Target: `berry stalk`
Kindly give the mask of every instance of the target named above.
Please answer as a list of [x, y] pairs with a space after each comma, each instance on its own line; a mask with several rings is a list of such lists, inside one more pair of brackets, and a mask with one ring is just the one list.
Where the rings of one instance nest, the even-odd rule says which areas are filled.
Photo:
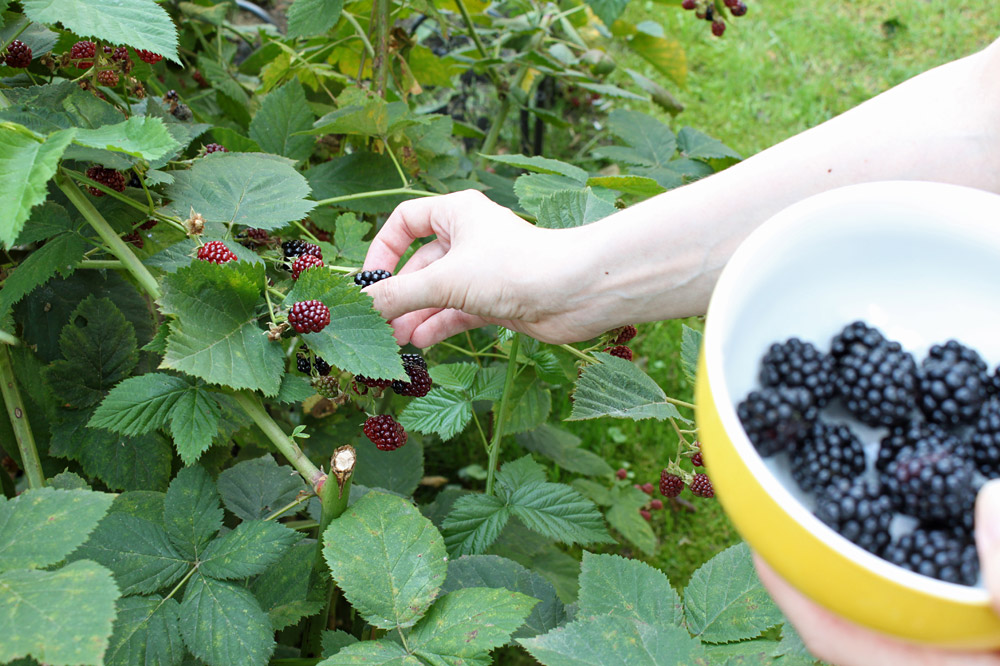
[[493, 494], [494, 478], [498, 460], [501, 440], [503, 436], [507, 404], [514, 385], [516, 373], [515, 374], [520, 343], [520, 333], [515, 333], [512, 339], [503, 390], [499, 404], [495, 414], [495, 421], [492, 441], [490, 445], [485, 494], [489, 496]]
[[42, 488], [45, 484], [45, 480], [33, 435], [25, 408], [25, 404], [21, 396], [15, 377], [7, 345], [0, 345], [0, 394], [5, 404], [19, 450], [24, 470], [31, 488]]
[[355, 200], [393, 195], [411, 195], [415, 197], [439, 196], [439, 193], [405, 187], [403, 188], [395, 188], [384, 190], [371, 191], [333, 197], [316, 201], [316, 207], [336, 204], [342, 202]]
[[233, 397], [241, 407], [299, 473], [308, 484], [315, 490], [320, 481], [326, 478], [322, 471], [317, 468], [307, 457], [298, 446], [278, 425], [265, 410], [257, 397], [246, 392], [232, 392]]

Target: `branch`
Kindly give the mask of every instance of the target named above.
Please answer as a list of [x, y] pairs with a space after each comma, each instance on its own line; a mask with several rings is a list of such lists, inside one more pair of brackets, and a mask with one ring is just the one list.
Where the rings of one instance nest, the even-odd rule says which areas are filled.
[[21, 457], [22, 463], [31, 488], [40, 488], [45, 486], [45, 479], [23, 400], [16, 381], [8, 349], [6, 345], [0, 345], [0, 393], [6, 406], [7, 410]]

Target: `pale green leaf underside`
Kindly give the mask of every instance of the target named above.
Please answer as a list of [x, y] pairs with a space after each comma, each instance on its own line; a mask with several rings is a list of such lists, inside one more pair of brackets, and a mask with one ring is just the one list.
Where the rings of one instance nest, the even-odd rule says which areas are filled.
[[489, 160], [525, 169], [532, 172], [548, 174], [556, 174], [568, 177], [581, 184], [587, 181], [588, 175], [586, 171], [576, 166], [558, 160], [537, 156], [527, 156], [520, 154], [513, 155], [483, 155]]
[[565, 190], [556, 192], [544, 198], [539, 202], [537, 224], [541, 227], [556, 229], [562, 229], [583, 226], [602, 219], [618, 211], [615, 204], [595, 195], [591, 186], [581, 190]]
[[335, 25], [340, 18], [344, 0], [295, 0], [288, 10], [288, 27], [287, 31], [289, 37], [299, 37], [323, 34]]
[[669, 403], [664, 392], [654, 381], [633, 363], [601, 352], [595, 352], [594, 356], [602, 362], [586, 367], [575, 388], [573, 410], [568, 420], [580, 420], [608, 416], [638, 420], [649, 418], [661, 420], [672, 418], [685, 421], [674, 405]]

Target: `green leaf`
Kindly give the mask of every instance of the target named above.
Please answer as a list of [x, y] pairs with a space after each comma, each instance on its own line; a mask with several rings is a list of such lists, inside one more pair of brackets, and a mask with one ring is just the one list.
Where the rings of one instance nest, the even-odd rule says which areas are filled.
[[665, 38], [661, 35], [655, 35], [639, 30], [629, 38], [628, 43], [630, 48], [672, 81], [680, 86], [685, 86], [687, 73], [687, 64], [686, 55], [682, 45], [678, 40]]
[[[359, 151], [354, 153], [329, 160], [308, 170], [306, 176], [317, 200], [383, 190], [401, 188], [400, 178], [390, 157], [367, 151]], [[395, 194], [362, 198], [340, 202], [337, 207], [362, 213], [384, 213], [392, 211], [398, 204], [410, 197]]]
[[58, 131], [39, 141], [30, 131], [20, 126], [7, 123], [0, 123], [0, 199], [5, 203], [0, 212], [0, 243], [9, 248], [13, 245], [30, 214], [32, 207], [43, 202], [48, 194], [47, 184], [54, 174], [63, 153], [72, 140], [76, 130]]
[[125, 154], [137, 159], [130, 163], [135, 164], [141, 160], [152, 161], [173, 153], [181, 148], [180, 144], [172, 137], [161, 119], [149, 116], [135, 115], [122, 122], [93, 129], [79, 129], [74, 138], [74, 143], [87, 147]]
[[551, 409], [551, 392], [535, 379], [534, 373], [530, 372], [521, 375], [516, 382], [510, 397], [510, 406], [506, 418], [504, 430], [505, 434], [515, 434], [536, 428], [547, 420]]
[[26, 16], [37, 22], [51, 24], [61, 23], [63, 27], [80, 36], [92, 37], [114, 44], [122, 44], [139, 49], [146, 49], [179, 63], [177, 52], [177, 31], [167, 12], [152, 0], [26, 0], [22, 3]]
[[65, 276], [71, 275], [78, 261], [83, 258], [84, 253], [89, 247], [83, 237], [73, 233], [62, 233], [49, 240], [41, 247], [30, 254], [4, 280], [0, 293], [0, 317], [6, 314], [13, 306], [34, 289], [46, 282], [58, 272]]
[[331, 323], [320, 332], [302, 334], [302, 341], [330, 364], [353, 374], [377, 378], [402, 379], [406, 377], [391, 328], [373, 307], [371, 297], [363, 293], [346, 277], [324, 270], [310, 270], [302, 273], [285, 300], [285, 305], [290, 306], [297, 301], [320, 300], [329, 308]]
[[281, 383], [277, 395], [273, 398], [274, 402], [285, 404], [292, 404], [302, 402], [316, 394], [316, 392], [309, 380], [301, 376], [285, 373], [281, 378]]
[[563, 469], [588, 476], [599, 476], [611, 474], [615, 471], [599, 455], [580, 447], [581, 441], [578, 437], [558, 427], [546, 423], [537, 428], [518, 434], [515, 439], [523, 448], [551, 459]]
[[526, 211], [537, 214], [543, 200], [558, 192], [565, 191], [575, 191], [583, 189], [581, 184], [572, 178], [556, 174], [526, 174], [517, 178], [514, 185], [514, 190], [520, 204]]
[[[784, 666], [791, 666], [795, 662], [784, 659], [775, 660], [772, 654], [779, 642], [772, 640], [756, 639], [732, 643], [715, 645], [709, 644], [704, 644], [708, 656], [712, 664], [723, 666], [773, 666], [777, 664]], [[809, 661], [801, 666], [812, 665], [813, 661]]]
[[217, 152], [198, 159], [188, 171], [174, 171], [175, 182], [166, 189], [165, 197], [172, 200], [165, 210], [185, 220], [192, 208], [210, 223], [221, 223], [229, 226], [242, 225], [270, 230], [281, 228], [288, 223], [302, 219], [312, 210], [315, 203], [306, 199], [310, 192], [310, 186], [288, 161], [264, 154], [248, 153], [225, 153]]
[[610, 505], [605, 514], [608, 523], [626, 539], [637, 547], [644, 553], [650, 556], [655, 554], [658, 544], [658, 540], [649, 523], [638, 513], [649, 501], [649, 497], [641, 491], [630, 486], [620, 487], [614, 486], [609, 493]]
[[4, 638], [0, 643], [0, 663], [30, 655], [41, 662], [58, 666], [102, 664], [115, 615], [115, 601], [120, 595], [109, 570], [91, 561], [78, 561], [55, 571], [15, 570], [0, 574], [0, 626], [5, 627]]
[[425, 396], [413, 399], [399, 415], [399, 421], [406, 429], [426, 434], [434, 433], [447, 441], [463, 431], [472, 418], [472, 404], [465, 392], [453, 389], [435, 387]]
[[339, 22], [344, 0], [295, 0], [289, 8], [287, 17], [288, 21], [287, 35], [291, 38], [301, 37], [324, 34]]
[[507, 496], [521, 486], [536, 483], [544, 483], [546, 479], [546, 473], [544, 468], [533, 460], [529, 454], [518, 459], [505, 463], [495, 476], [498, 489], [503, 489], [501, 495]]
[[110, 391], [95, 411], [87, 425], [93, 428], [102, 428], [126, 435], [138, 435], [157, 429], [168, 423], [173, 409], [182, 396], [189, 391], [198, 391], [196, 380], [156, 372], [125, 379]]
[[487, 659], [490, 651], [507, 643], [512, 633], [520, 627], [538, 601], [526, 595], [504, 589], [476, 588], [465, 588], [448, 593], [435, 603], [425, 617], [415, 625], [408, 638], [407, 645], [409, 650], [432, 661], [441, 660], [447, 663], [455, 663], [461, 660]]
[[686, 325], [682, 325], [681, 364], [682, 369], [690, 385], [694, 386], [696, 379], [698, 363], [701, 348], [702, 336], [701, 332]]
[[164, 599], [159, 596], [133, 596], [120, 599], [117, 604], [117, 614], [113, 631], [103, 663], [107, 666], [133, 666], [145, 664], [151, 666], [179, 666], [183, 660], [185, 652], [179, 631], [179, 605], [175, 599]]
[[266, 395], [275, 395], [279, 389], [285, 360], [280, 345], [269, 342], [257, 322], [257, 307], [264, 280], [264, 265], [236, 262], [220, 265], [208, 262], [194, 262], [166, 276], [163, 282], [164, 292], [160, 302], [162, 312], [179, 317], [172, 324], [166, 354], [160, 366], [185, 372], [216, 384], [261, 391]]
[[812, 666], [818, 661], [809, 651], [799, 634], [791, 623], [786, 621], [782, 628], [781, 641], [774, 647], [770, 653], [772, 657], [781, 657], [780, 662], [782, 666]]
[[84, 542], [111, 506], [113, 495], [85, 490], [58, 490], [49, 488], [30, 489], [10, 500], [0, 497], [0, 572], [18, 568], [44, 568], [61, 561]]
[[255, 520], [243, 522], [231, 531], [211, 542], [201, 556], [200, 571], [206, 575], [219, 579], [243, 578], [263, 573], [269, 565], [278, 560], [300, 537], [298, 533], [274, 521]]
[[677, 145], [682, 154], [689, 158], [700, 159], [714, 159], [731, 158], [740, 159], [741, 155], [725, 145], [720, 141], [690, 127], [683, 127], [677, 135]]
[[446, 574], [446, 552], [442, 538], [430, 521], [422, 516], [416, 508], [404, 499], [370, 491], [332, 523], [323, 535], [323, 553], [333, 577], [352, 606], [372, 625], [387, 629], [413, 626], [426, 611], [436, 596]]
[[513, 155], [482, 155], [487, 159], [493, 161], [518, 167], [533, 172], [547, 174], [556, 174], [568, 177], [581, 185], [585, 184], [588, 178], [587, 172], [579, 167], [558, 160], [537, 156], [527, 156], [520, 154]]
[[617, 109], [608, 116], [608, 128], [634, 151], [635, 155], [629, 162], [646, 166], [664, 166], [672, 160], [677, 147], [677, 140], [667, 125], [652, 116], [636, 111]]
[[198, 466], [182, 468], [170, 484], [164, 499], [164, 522], [167, 533], [183, 555], [189, 558], [201, 558], [205, 550], [204, 547], [220, 529], [222, 525], [223, 514], [215, 484], [204, 469]]
[[109, 513], [121, 513], [143, 519], [156, 524], [162, 527], [164, 522], [163, 511], [165, 493], [156, 491], [128, 491], [118, 495], [113, 503]]
[[705, 563], [693, 575], [684, 593], [685, 612], [689, 629], [704, 641], [711, 643], [725, 643], [754, 638], [763, 631], [783, 621], [783, 616], [759, 580], [754, 569], [749, 548], [745, 543], [728, 548]]
[[[65, 207], [52, 201], [47, 201], [32, 209], [32, 214], [17, 239], [17, 245], [25, 245], [53, 238], [65, 232], [76, 231], [80, 224], [70, 219]], [[26, 264], [26, 260], [19, 265], [23, 268]]]
[[460, 390], [467, 390], [471, 388], [480, 367], [474, 363], [449, 363], [436, 365], [428, 370], [431, 376], [435, 386]]
[[536, 483], [519, 487], [510, 496], [508, 503], [512, 514], [516, 516], [530, 529], [567, 544], [610, 543], [615, 542], [607, 532], [603, 519], [596, 505], [568, 485], [554, 483]]
[[418, 437], [410, 436], [405, 446], [395, 451], [380, 451], [375, 446], [363, 445], [357, 448], [357, 461], [352, 483], [371, 488], [381, 488], [403, 496], [411, 496], [417, 488], [424, 474], [424, 452]]
[[262, 666], [267, 663], [275, 647], [274, 637], [268, 617], [251, 593], [244, 588], [196, 573], [187, 585], [180, 608], [180, 630], [186, 645], [192, 653], [212, 666], [230, 666], [237, 664], [248, 666]]
[[359, 642], [354, 636], [342, 630], [323, 630], [321, 635], [322, 655], [326, 657], [332, 656], [344, 648]]
[[387, 639], [372, 641], [367, 641], [351, 644], [338, 651], [335, 655], [320, 662], [317, 666], [353, 666], [361, 664], [368, 666], [421, 666], [424, 662], [409, 654], [399, 645]]
[[545, 666], [620, 666], [625, 663], [631, 666], [687, 666], [706, 663], [707, 659], [701, 645], [682, 628], [674, 626], [654, 625], [619, 617], [602, 616], [578, 620], [541, 636], [519, 641], [531, 655]]
[[315, 117], [306, 102], [305, 91], [297, 78], [292, 80], [264, 97], [260, 107], [249, 126], [249, 137], [259, 145], [263, 152], [279, 154], [298, 161], [304, 160], [310, 156], [316, 143], [313, 136], [294, 135], [295, 132], [311, 129]]
[[[62, 129], [70, 129], [79, 127], [92, 128], [121, 121], [121, 113], [114, 106], [96, 97], [92, 92], [83, 90], [74, 82], [65, 80], [57, 83], [4, 90], [10, 106], [0, 111], [0, 119], [22, 124], [39, 133], [47, 133]], [[67, 136], [67, 143], [72, 138]]]
[[199, 386], [196, 386], [182, 393], [170, 411], [169, 430], [179, 455], [186, 466], [194, 464], [210, 446], [219, 429], [221, 410], [212, 393]]
[[264, 518], [295, 500], [298, 494], [307, 489], [300, 476], [289, 466], [279, 466], [270, 454], [259, 458], [241, 462], [221, 473], [218, 479], [218, 490], [227, 509], [243, 520], [256, 520]]
[[191, 568], [189, 562], [173, 547], [163, 527], [147, 520], [123, 513], [112, 513], [105, 517], [86, 543], [80, 547], [74, 555], [74, 559], [89, 559], [105, 566], [113, 573], [123, 595], [151, 593], [177, 582]]
[[592, 354], [602, 362], [585, 367], [575, 387], [573, 407], [569, 420], [580, 420], [608, 416], [638, 420], [653, 418], [660, 420], [672, 418], [687, 422], [672, 403], [667, 402], [667, 396], [655, 382], [633, 363], [601, 352]]
[[509, 522], [488, 552], [513, 560], [545, 577], [555, 588], [560, 599], [565, 603], [573, 603], [577, 600], [580, 565], [579, 561], [565, 552], [552, 541], [528, 529], [516, 517]]
[[608, 176], [592, 177], [588, 179], [587, 185], [602, 187], [645, 198], [651, 197], [666, 191], [666, 189], [657, 183], [654, 179], [635, 175], [618, 175], [616, 176]]
[[66, 470], [48, 479], [47, 487], [63, 490], [89, 490], [90, 486], [84, 478], [74, 472]]
[[459, 498], [455, 503], [452, 510], [442, 524], [448, 552], [453, 556], [465, 555], [482, 553], [497, 539], [507, 522], [511, 514], [510, 510], [499, 497], [479, 494], [470, 494]]
[[567, 616], [563, 603], [559, 600], [552, 584], [539, 574], [526, 568], [514, 561], [494, 555], [459, 556], [449, 562], [447, 577], [442, 591], [446, 594], [465, 588], [502, 588], [521, 593], [538, 600], [525, 622], [514, 634], [514, 638], [527, 638], [544, 633], [565, 623]]
[[288, 549], [280, 559], [253, 580], [250, 587], [251, 591], [269, 617], [273, 629], [277, 631], [296, 623], [303, 617], [319, 612], [325, 605], [322, 599], [322, 592], [326, 586], [309, 586], [313, 579], [312, 570], [316, 552], [316, 544], [314, 540], [304, 540]]
[[662, 572], [641, 561], [608, 554], [597, 555], [584, 551], [580, 578], [579, 615], [608, 615], [650, 623], [683, 626], [683, 612], [680, 598]]
[[334, 233], [334, 243], [340, 256], [349, 261], [362, 263], [366, 255], [370, 242], [362, 240], [372, 227], [370, 223], [358, 220], [354, 213], [344, 213], [337, 218]]
[[587, 3], [595, 13], [608, 28], [611, 28], [615, 21], [622, 13], [628, 3], [628, 0], [587, 0]]

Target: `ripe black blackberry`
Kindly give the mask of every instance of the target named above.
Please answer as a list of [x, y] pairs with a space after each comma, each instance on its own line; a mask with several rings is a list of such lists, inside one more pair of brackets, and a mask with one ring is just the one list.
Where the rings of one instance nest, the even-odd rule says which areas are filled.
[[26, 44], [20, 40], [15, 39], [7, 47], [4, 61], [7, 66], [14, 68], [26, 68], [30, 65], [32, 58], [32, 49]]
[[775, 387], [766, 387], [758, 391], [753, 391], [737, 407], [738, 416], [748, 437], [757, 449], [761, 456], [771, 456], [795, 448], [806, 435], [817, 417], [818, 411], [808, 390], [801, 388]]
[[298, 371], [304, 374], [310, 374], [314, 368], [319, 376], [324, 376], [329, 375], [331, 367], [325, 360], [317, 356], [310, 360], [309, 350], [305, 345], [301, 345], [296, 355], [296, 366]]
[[298, 333], [321, 332], [330, 322], [330, 312], [327, 306], [318, 300], [298, 301], [292, 305], [288, 314], [288, 322]]
[[988, 389], [992, 383], [986, 364], [976, 351], [954, 340], [949, 340], [945, 344], [932, 346], [927, 357], [921, 362], [921, 375], [919, 385], [919, 408], [928, 420], [946, 425], [968, 424], [973, 422], [988, 397]]
[[223, 264], [228, 262], [237, 260], [236, 255], [221, 241], [216, 240], [207, 243], [198, 249], [197, 255], [197, 259], [217, 264]]
[[836, 390], [835, 378], [836, 374], [834, 357], [820, 351], [815, 345], [793, 336], [783, 343], [773, 343], [761, 361], [760, 381], [763, 386], [775, 386], [802, 387], [810, 392], [817, 407], [823, 407], [834, 397]]
[[312, 365], [311, 361], [307, 355], [301, 353], [297, 353], [296, 358], [296, 368], [300, 373], [307, 374], [311, 374]]
[[421, 397], [426, 395], [429, 391], [432, 385], [432, 380], [426, 368], [423, 368], [417, 365], [403, 366], [409, 378], [409, 382], [404, 382], [400, 380], [395, 380], [391, 382], [391, 387], [394, 392], [400, 395], [412, 397]]
[[419, 353], [405, 353], [400, 355], [404, 368], [412, 366], [421, 368], [427, 371], [428, 367], [426, 361]]
[[962, 444], [957, 438], [949, 436], [943, 439], [931, 436], [920, 440], [911, 446], [905, 447], [889, 465], [881, 476], [885, 491], [899, 511], [921, 521], [948, 524], [960, 522], [965, 515], [973, 513], [977, 488], [974, 464], [964, 456]]
[[389, 415], [369, 416], [363, 427], [364, 433], [376, 446], [381, 451], [391, 451], [397, 449], [405, 444], [407, 440], [407, 434], [402, 425], [397, 422]]
[[706, 498], [710, 498], [714, 497], [714, 489], [711, 481], [707, 475], [703, 473], [695, 473], [689, 485], [692, 494], [698, 497]]
[[355, 274], [354, 279], [355, 284], [363, 288], [369, 286], [392, 276], [390, 271], [382, 269], [378, 269], [373, 271], [365, 271]]
[[313, 267], [321, 267], [325, 264], [322, 259], [310, 254], [303, 254], [294, 259], [291, 270], [293, 280], [297, 280], [303, 271]]
[[883, 473], [904, 448], [915, 446], [919, 440], [934, 438], [944, 443], [950, 435], [939, 425], [916, 420], [912, 420], [908, 424], [893, 427], [887, 435], [881, 439], [875, 463], [876, 470]]
[[886, 560], [911, 571], [947, 582], [972, 586], [978, 581], [979, 565], [975, 544], [959, 537], [951, 530], [918, 528], [911, 533], [904, 535], [889, 545], [883, 555]]
[[[119, 171], [98, 166], [91, 166], [86, 171], [87, 178], [102, 185], [118, 192], [123, 192], [126, 188], [126, 180], [124, 175]], [[96, 197], [104, 196], [105, 192], [95, 187], [88, 187], [89, 192]]]
[[836, 360], [836, 375], [837, 390], [849, 412], [865, 424], [872, 426], [890, 426], [905, 423], [909, 418], [916, 404], [918, 381], [917, 367], [914, 358], [897, 342], [886, 340], [879, 331], [861, 322], [853, 322], [834, 338], [830, 351]]
[[992, 399], [982, 407], [970, 438], [971, 457], [979, 472], [989, 479], [1000, 477], [1000, 400]]
[[317, 245], [308, 242], [301, 239], [293, 239], [282, 242], [282, 246], [283, 254], [286, 259], [291, 259], [299, 256], [303, 254], [310, 254], [321, 259], [323, 258], [321, 248]]
[[791, 454], [791, 471], [793, 478], [803, 490], [812, 491], [822, 489], [841, 479], [853, 479], [863, 474], [866, 466], [863, 446], [859, 439], [848, 426], [816, 421], [802, 442]]
[[840, 479], [825, 488], [817, 497], [814, 513], [822, 521], [847, 539], [868, 551], [880, 556], [891, 541], [889, 529], [893, 516], [892, 502], [881, 490], [878, 484], [861, 478], [852, 479]]

